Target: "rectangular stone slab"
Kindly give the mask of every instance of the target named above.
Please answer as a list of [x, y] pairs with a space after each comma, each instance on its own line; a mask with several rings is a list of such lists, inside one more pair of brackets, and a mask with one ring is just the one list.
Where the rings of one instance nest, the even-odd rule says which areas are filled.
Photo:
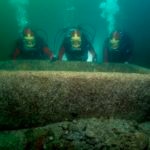
[[129, 73], [103, 72], [92, 72], [50, 71], [0, 71], [0, 130], [16, 129], [33, 127], [40, 126], [50, 123], [81, 118], [95, 117], [133, 119], [131, 120], [141, 121], [147, 118], [150, 111], [150, 75], [148, 74]]

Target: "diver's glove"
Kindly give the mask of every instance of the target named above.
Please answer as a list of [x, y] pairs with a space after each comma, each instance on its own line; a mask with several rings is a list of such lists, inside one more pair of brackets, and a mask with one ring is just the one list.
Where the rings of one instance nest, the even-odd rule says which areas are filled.
[[127, 61], [125, 61], [124, 64], [129, 64], [129, 62]]
[[57, 61], [59, 59], [55, 56], [53, 56], [51, 60], [51, 62]]

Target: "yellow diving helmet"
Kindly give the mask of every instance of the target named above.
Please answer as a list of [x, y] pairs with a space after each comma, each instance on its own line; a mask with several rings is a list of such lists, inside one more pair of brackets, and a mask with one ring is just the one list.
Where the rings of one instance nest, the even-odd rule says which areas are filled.
[[81, 39], [81, 33], [77, 30], [76, 30], [72, 32], [71, 37], [71, 44], [73, 48], [80, 48], [82, 40]]
[[110, 42], [110, 46], [112, 50], [113, 48], [115, 50], [119, 48], [120, 40], [120, 35], [118, 31], [114, 31], [116, 32], [113, 32], [112, 37], [109, 42]]
[[24, 30], [24, 34], [23, 38], [24, 44], [26, 48], [34, 48], [36, 44], [34, 33], [31, 31], [32, 30], [28, 28]]

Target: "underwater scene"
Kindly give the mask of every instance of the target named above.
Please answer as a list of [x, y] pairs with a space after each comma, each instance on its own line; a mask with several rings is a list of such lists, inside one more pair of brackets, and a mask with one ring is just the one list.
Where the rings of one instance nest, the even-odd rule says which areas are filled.
[[0, 3], [0, 103], [0, 150], [150, 150], [150, 12], [150, 1], [146, 0], [52, 0], [1, 0]]

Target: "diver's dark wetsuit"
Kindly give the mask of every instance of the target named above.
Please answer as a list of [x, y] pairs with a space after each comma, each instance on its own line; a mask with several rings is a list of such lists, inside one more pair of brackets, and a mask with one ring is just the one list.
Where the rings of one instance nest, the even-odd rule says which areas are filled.
[[31, 48], [27, 47], [26, 46], [24, 43], [23, 39], [21, 37], [17, 42], [17, 46], [16, 50], [14, 54], [14, 59], [17, 54], [17, 59], [48, 59], [49, 57], [46, 53], [45, 55], [44, 48], [48, 47], [43, 40], [44, 39], [39, 38], [41, 37], [36, 37], [35, 46]]
[[68, 37], [64, 39], [63, 43], [59, 52], [59, 59], [62, 59], [62, 57], [65, 53], [66, 54], [67, 60], [72, 61], [87, 61], [88, 57], [88, 51], [92, 53], [92, 55], [96, 55], [94, 50], [91, 44], [86, 38], [82, 37], [82, 41], [80, 47], [76, 48], [73, 48], [71, 44], [70, 37]]
[[111, 38], [106, 39], [104, 46], [104, 62], [108, 62], [121, 63], [128, 62], [131, 56], [132, 52], [132, 46], [131, 42], [129, 38], [126, 34], [122, 34], [120, 40], [118, 42], [118, 46], [117, 48], [113, 48], [112, 49], [111, 44], [110, 42]]

